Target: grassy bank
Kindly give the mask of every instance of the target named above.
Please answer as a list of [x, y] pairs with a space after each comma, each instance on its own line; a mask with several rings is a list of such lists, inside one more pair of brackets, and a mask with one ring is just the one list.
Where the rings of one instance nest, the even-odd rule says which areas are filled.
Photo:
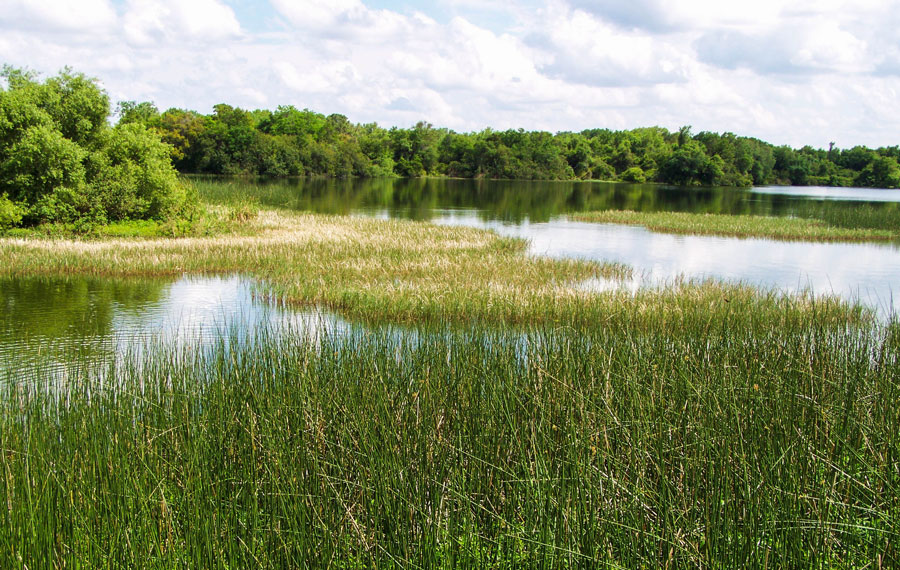
[[362, 568], [888, 568], [900, 564], [900, 407], [900, 327], [876, 331], [828, 330], [813, 322], [758, 333], [718, 312], [710, 318], [683, 323], [679, 331], [598, 328], [578, 334], [547, 326], [524, 337], [481, 326], [467, 332], [401, 336], [374, 332], [313, 343], [292, 334], [250, 343], [224, 342], [207, 353], [156, 345], [144, 357], [109, 365], [104, 383], [75, 372], [62, 394], [37, 384], [5, 384], [0, 402], [0, 567], [264, 568], [307, 567]]
[[[799, 302], [787, 303], [775, 295], [756, 291], [750, 287], [712, 283], [684, 284], [659, 292], [593, 294], [579, 286], [582, 281], [595, 277], [614, 278], [628, 274], [627, 267], [572, 260], [557, 260], [527, 256], [525, 241], [500, 237], [490, 231], [459, 227], [452, 228], [414, 222], [293, 213], [286, 211], [263, 211], [243, 224], [243, 234], [177, 239], [109, 239], [92, 241], [59, 239], [0, 239], [0, 275], [75, 274], [120, 276], [180, 274], [184, 272], [243, 272], [259, 277], [267, 292], [299, 304], [317, 304], [363, 320], [535, 323], [546, 322], [589, 325], [656, 321], [669, 322], [674, 326], [688, 316], [723, 307], [742, 318], [762, 323], [807, 318], [809, 309]], [[822, 301], [817, 317], [824, 323], [859, 318], [863, 311]]]
[[746, 238], [753, 237], [805, 241], [850, 241], [855, 242], [900, 240], [900, 228], [889, 229], [833, 225], [818, 219], [716, 214], [704, 214], [677, 212], [642, 212], [611, 210], [570, 215], [573, 220], [589, 222], [640, 225], [656, 232], [697, 235], [715, 235]]

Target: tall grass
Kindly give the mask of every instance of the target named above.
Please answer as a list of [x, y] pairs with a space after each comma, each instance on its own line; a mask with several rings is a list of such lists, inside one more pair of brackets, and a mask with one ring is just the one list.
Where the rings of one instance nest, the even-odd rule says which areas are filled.
[[834, 227], [863, 229], [886, 230], [900, 233], [900, 205], [893, 203], [875, 205], [871, 204], [835, 205], [820, 205], [813, 215]]
[[311, 341], [301, 335], [263, 336], [250, 344], [224, 340], [208, 352], [159, 345], [107, 372], [104, 386], [87, 374], [74, 379], [69, 390], [42, 389], [40, 383], [5, 385], [0, 404], [0, 568], [282, 568], [286, 567], [381, 568], [598, 568], [890, 568], [900, 564], [900, 361], [900, 327], [823, 327], [814, 320], [761, 329], [717, 312], [712, 319], [652, 328], [598, 326], [582, 331], [543, 326], [518, 335], [479, 325], [465, 331], [407, 334], [369, 332]]
[[575, 214], [571, 216], [574, 220], [587, 222], [641, 225], [658, 232], [694, 235], [715, 235], [737, 237], [759, 237], [786, 240], [809, 241], [900, 241], [900, 224], [896, 223], [896, 213], [892, 217], [872, 208], [842, 208], [838, 210], [826, 208], [813, 210], [806, 206], [805, 213], [821, 217], [785, 217], [675, 212], [643, 212], [612, 210]]
[[[830, 300], [761, 292], [737, 284], [677, 283], [667, 290], [596, 294], [578, 288], [585, 279], [624, 274], [623, 267], [528, 257], [523, 243], [475, 229], [256, 210], [254, 202], [228, 205], [248, 235], [159, 240], [1, 240], [0, 274], [144, 275], [242, 271], [258, 276], [277, 299], [323, 305], [365, 321], [430, 322], [438, 327], [407, 332], [374, 328], [339, 337], [236, 331], [203, 348], [161, 341], [101, 364], [76, 351], [65, 374], [50, 367], [27, 381], [12, 372], [0, 380], [0, 568], [435, 568], [658, 568], [888, 568], [900, 565], [900, 434], [900, 324], [875, 324], [866, 310]], [[519, 324], [526, 329], [497, 329], [496, 323]]]

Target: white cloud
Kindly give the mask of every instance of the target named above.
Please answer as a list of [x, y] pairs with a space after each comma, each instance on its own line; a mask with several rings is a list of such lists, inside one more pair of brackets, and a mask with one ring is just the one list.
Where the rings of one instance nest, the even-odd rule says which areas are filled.
[[533, 35], [531, 42], [544, 51], [548, 62], [540, 68], [551, 75], [571, 82], [588, 85], [605, 86], [647, 85], [682, 81], [686, 79], [690, 57], [678, 43], [644, 33], [620, 30], [581, 10], [570, 11], [560, 6], [546, 12], [546, 25], [544, 30]]
[[304, 69], [302, 73], [293, 64], [287, 61], [280, 61], [273, 64], [283, 84], [293, 91], [306, 94], [315, 93], [323, 93], [337, 94], [343, 92], [347, 86], [355, 87], [361, 76], [349, 61], [339, 61]]
[[825, 15], [831, 18], [850, 19], [857, 17], [867, 19], [874, 13], [886, 13], [893, 9], [893, 0], [756, 0], [752, 2], [729, 2], [718, 0], [632, 0], [625, 2], [618, 0], [570, 0], [571, 5], [624, 28], [648, 30], [658, 32], [734, 29], [750, 32], [760, 32], [777, 26], [788, 20]]
[[273, 7], [295, 27], [308, 34], [320, 36], [352, 39], [356, 42], [370, 42], [389, 41], [399, 34], [407, 34], [419, 24], [429, 24], [428, 20], [422, 16], [407, 17], [393, 11], [370, 9], [359, 0], [270, 0]]
[[[270, 19], [267, 31], [249, 33], [223, 0], [128, 0], [115, 6], [106, 0], [0, 0], [0, 61], [52, 74], [65, 65], [103, 79], [112, 99], [154, 100], [160, 108], [183, 107], [206, 113], [219, 101], [249, 108], [290, 104], [327, 113], [342, 113], [355, 121], [407, 126], [421, 119], [459, 130], [510, 128], [573, 130], [595, 127], [630, 128], [657, 124], [672, 129], [690, 123], [696, 130], [734, 131], [779, 143], [824, 145], [835, 139], [840, 146], [898, 144], [900, 118], [895, 109], [900, 86], [900, 11], [893, 10], [893, 0], [759, 0], [754, 3], [645, 0], [519, 0], [503, 3], [492, 0], [484, 17], [473, 0], [442, 0], [440, 11], [406, 12], [372, 8], [362, 0], [270, 0], [279, 17]], [[497, 26], [497, 14], [511, 23]]]
[[873, 71], [875, 61], [869, 55], [866, 42], [839, 28], [832, 22], [816, 19], [797, 29], [780, 28], [761, 34], [748, 34], [740, 32], [716, 32], [705, 34], [699, 38], [695, 44], [700, 59], [707, 63], [729, 69], [744, 67], [762, 73], [790, 74], [823, 73], [838, 73], [857, 74]]
[[126, 38], [132, 43], [144, 45], [165, 41], [220, 40], [239, 36], [241, 32], [240, 24], [231, 8], [223, 4], [218, 0], [192, 0], [188, 2], [181, 0], [129, 0], [123, 18], [123, 27]]
[[111, 29], [116, 23], [116, 12], [108, 0], [80, 0], [76, 2], [69, 0], [2, 0], [0, 4], [0, 22], [6, 25], [43, 32], [77, 32], [94, 33]]
[[272, 5], [294, 25], [309, 28], [315, 28], [328, 27], [351, 22], [365, 20], [371, 11], [358, 0], [272, 0]]

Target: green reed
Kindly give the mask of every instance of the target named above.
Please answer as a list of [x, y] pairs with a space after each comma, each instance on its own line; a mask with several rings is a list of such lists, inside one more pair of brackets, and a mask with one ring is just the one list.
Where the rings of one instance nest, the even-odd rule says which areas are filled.
[[259, 333], [247, 343], [228, 335], [206, 350], [156, 344], [97, 369], [77, 365], [70, 377], [5, 383], [0, 406], [0, 567], [35, 568], [436, 568], [818, 568], [895, 567], [900, 561], [900, 329], [897, 325], [825, 326], [812, 317], [769, 326], [719, 310], [677, 324], [594, 326], [578, 330], [548, 326], [505, 332], [485, 326], [437, 331], [359, 330], [344, 337]]
[[746, 238], [753, 237], [801, 241], [844, 241], [855, 242], [878, 241], [897, 241], [900, 237], [900, 226], [894, 217], [871, 208], [845, 208], [837, 209], [804, 207], [800, 209], [810, 217], [796, 217], [670, 212], [639, 212], [623, 210], [611, 210], [572, 214], [571, 219], [586, 222], [640, 225], [657, 232], [692, 235], [714, 235]]
[[818, 207], [813, 206], [807, 207], [810, 215], [822, 220], [833, 227], [860, 229], [885, 230], [900, 234], [900, 204], [895, 203], [875, 204], [854, 204], [819, 204]]

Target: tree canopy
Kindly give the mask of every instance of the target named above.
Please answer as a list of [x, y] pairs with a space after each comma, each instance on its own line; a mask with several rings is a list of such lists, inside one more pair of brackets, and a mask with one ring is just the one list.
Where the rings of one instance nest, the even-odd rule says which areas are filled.
[[100, 222], [130, 219], [161, 219], [172, 215], [185, 204], [186, 192], [171, 161], [173, 148], [160, 139], [159, 130], [147, 127], [146, 122], [153, 113], [144, 104], [125, 110], [140, 120], [123, 121], [114, 127], [109, 125], [110, 107], [108, 96], [94, 79], [67, 69], [41, 82], [34, 73], [5, 66], [2, 72], [7, 87], [0, 89], [0, 229], [22, 224]]
[[220, 103], [209, 116], [178, 108], [160, 113], [152, 103], [120, 102], [120, 123], [139, 123], [156, 130], [173, 147], [172, 156], [179, 171], [193, 173], [228, 174], [351, 176], [445, 176], [467, 178], [523, 179], [590, 179], [638, 182], [646, 181], [685, 185], [743, 186], [773, 184], [900, 187], [899, 147], [817, 150], [810, 147], [795, 149], [729, 133], [701, 132], [695, 135], [687, 125], [674, 132], [658, 127], [618, 131], [602, 129], [555, 133], [515, 130], [460, 133], [422, 121], [409, 128], [383, 128], [375, 124], [354, 124], [341, 114], [326, 115], [289, 105], [249, 111]]

